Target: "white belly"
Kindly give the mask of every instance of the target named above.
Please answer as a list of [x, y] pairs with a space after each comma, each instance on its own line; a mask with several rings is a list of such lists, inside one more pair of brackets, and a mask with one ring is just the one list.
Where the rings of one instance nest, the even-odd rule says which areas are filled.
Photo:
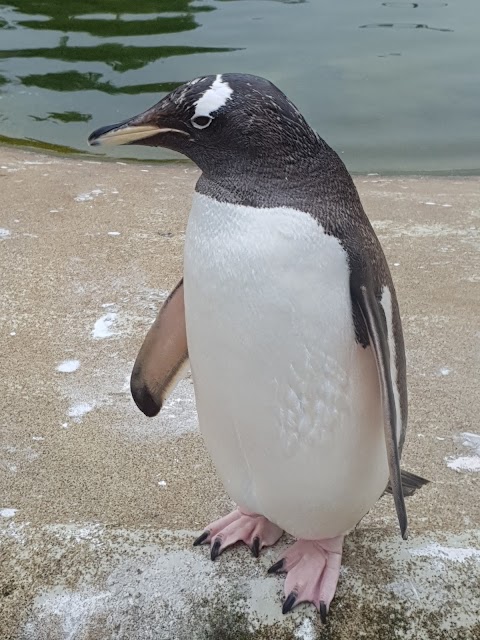
[[225, 204], [196, 193], [187, 228], [184, 271], [187, 337], [201, 431], [228, 494], [242, 507], [264, 515], [293, 535], [304, 538], [332, 537], [350, 530], [378, 499], [387, 484], [388, 473], [379, 386], [372, 348], [364, 349], [356, 344], [352, 320], [347, 256], [336, 238], [326, 235], [309, 214], [286, 208], [261, 209]]

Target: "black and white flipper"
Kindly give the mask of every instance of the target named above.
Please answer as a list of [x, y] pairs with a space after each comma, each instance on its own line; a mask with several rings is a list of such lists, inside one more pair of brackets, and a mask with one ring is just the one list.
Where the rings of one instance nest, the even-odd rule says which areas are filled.
[[393, 333], [392, 310], [392, 299], [389, 287], [386, 283], [381, 290], [381, 297], [375, 292], [371, 279], [367, 277], [361, 278], [357, 272], [356, 278], [352, 278], [352, 302], [358, 306], [366, 326], [370, 343], [374, 351], [381, 391], [384, 419], [384, 426], [391, 492], [393, 496], [403, 540], [408, 538], [408, 524], [401, 477], [399, 444], [402, 428], [399, 390], [397, 385], [396, 368], [395, 338]]

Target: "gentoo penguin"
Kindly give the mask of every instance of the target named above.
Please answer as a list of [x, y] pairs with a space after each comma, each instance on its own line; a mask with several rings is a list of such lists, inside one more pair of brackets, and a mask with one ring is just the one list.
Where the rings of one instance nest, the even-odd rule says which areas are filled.
[[[271, 82], [248, 74], [227, 74], [197, 78], [181, 86], [144, 113], [120, 123], [99, 128], [89, 138], [90, 144], [140, 144], [170, 148], [187, 156], [201, 168], [186, 231], [183, 278], [165, 302], [138, 355], [131, 378], [131, 391], [139, 409], [154, 417], [190, 362], [201, 431], [224, 487], [239, 508], [207, 526], [194, 544], [210, 543], [212, 560], [236, 541], [245, 541], [256, 557], [262, 547], [275, 544], [285, 530], [297, 539], [268, 572], [286, 572], [284, 613], [303, 601], [315, 603], [324, 622], [339, 579], [343, 540], [382, 495], [390, 481], [402, 536], [407, 538], [407, 520], [399, 461], [407, 424], [407, 394], [405, 352], [397, 298], [383, 250], [365, 213], [352, 179], [337, 154], [314, 132], [291, 101]], [[409, 474], [410, 489], [424, 482]]]

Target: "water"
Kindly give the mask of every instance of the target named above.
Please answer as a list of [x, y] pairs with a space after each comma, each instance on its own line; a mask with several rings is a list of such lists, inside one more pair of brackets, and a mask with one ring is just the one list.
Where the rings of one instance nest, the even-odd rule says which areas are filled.
[[[175, 86], [195, 76], [229, 71], [253, 73], [271, 78], [294, 101], [317, 131], [341, 154], [351, 170], [389, 172], [480, 172], [479, 80], [480, 0], [421, 1], [335, 0], [286, 1], [260, 0], [20, 0], [0, 5], [0, 141], [4, 141], [102, 154], [87, 147], [86, 136], [97, 126], [121, 120], [146, 109]], [[109, 156], [152, 159], [173, 157], [170, 152], [131, 147], [107, 150]]]

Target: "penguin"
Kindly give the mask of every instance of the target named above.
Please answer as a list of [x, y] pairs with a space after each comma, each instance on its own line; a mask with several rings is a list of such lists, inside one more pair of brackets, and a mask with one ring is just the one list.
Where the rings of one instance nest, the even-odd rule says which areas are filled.
[[203, 171], [196, 185], [186, 231], [183, 277], [164, 303], [139, 352], [130, 379], [134, 401], [147, 416], [155, 416], [185, 371], [191, 367], [200, 429], [224, 487], [237, 506], [233, 512], [207, 525], [193, 545], [209, 544], [212, 561], [235, 542], [243, 541], [257, 557], [262, 548], [274, 544], [284, 531], [297, 539], [268, 571], [286, 573], [284, 614], [301, 602], [314, 603], [325, 623], [339, 577], [344, 540], [387, 489], [393, 494], [401, 535], [407, 539], [407, 520], [402, 479], [409, 493], [427, 481], [400, 471], [400, 459], [407, 427], [406, 359], [399, 306], [385, 255], [363, 208], [350, 174], [334, 150], [312, 129], [295, 105], [270, 81], [253, 75], [229, 73], [197, 78], [182, 85], [140, 115], [98, 129], [89, 136], [90, 145], [137, 144], [172, 149], [190, 158]]

